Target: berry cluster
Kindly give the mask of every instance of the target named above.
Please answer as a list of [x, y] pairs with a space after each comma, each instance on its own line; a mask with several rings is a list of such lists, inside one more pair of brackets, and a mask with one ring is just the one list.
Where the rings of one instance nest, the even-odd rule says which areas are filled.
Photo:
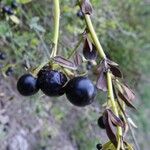
[[68, 82], [67, 76], [62, 72], [60, 72], [56, 70], [52, 70], [46, 67], [42, 69], [41, 69], [37, 75], [37, 77], [34, 77], [34, 76], [30, 74], [26, 74], [20, 77], [20, 78], [17, 83], [17, 88], [20, 94], [24, 96], [30, 96], [38, 92], [39, 88], [45, 95], [53, 97], [54, 96], [60, 96], [66, 93], [66, 96], [69, 101], [76, 106], [78, 106], [82, 107], [88, 105], [92, 103], [95, 97], [97, 92], [96, 88], [92, 82], [92, 81], [88, 79], [89, 78], [83, 76], [75, 77], [71, 79]]

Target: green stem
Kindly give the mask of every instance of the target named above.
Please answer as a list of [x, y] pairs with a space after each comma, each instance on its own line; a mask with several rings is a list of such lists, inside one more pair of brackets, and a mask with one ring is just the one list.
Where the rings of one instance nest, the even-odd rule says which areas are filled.
[[[113, 110], [116, 116], [119, 117], [118, 110], [117, 109], [115, 100], [113, 91], [112, 80], [112, 76], [110, 71], [107, 72], [107, 77], [108, 91], [108, 97], [110, 98]], [[122, 128], [118, 126], [117, 127], [117, 137], [119, 142], [121, 135], [122, 137]]]
[[99, 56], [103, 58], [104, 60], [106, 57], [106, 56], [99, 41], [96, 33], [94, 29], [93, 25], [91, 21], [91, 19], [89, 15], [85, 15], [85, 20], [87, 25], [92, 38], [95, 45], [99, 53]]
[[36, 77], [38, 73], [43, 67], [49, 63], [50, 62], [44, 62], [42, 63], [36, 68], [32, 71], [32, 75]]
[[56, 56], [57, 52], [58, 44], [59, 32], [60, 18], [60, 9], [59, 0], [53, 0], [54, 4], [54, 36], [53, 40], [54, 46], [52, 51], [51, 56], [52, 57]]
[[[85, 20], [90, 33], [93, 40], [93, 42], [94, 42], [100, 57], [104, 59], [106, 59], [106, 56], [100, 43], [96, 33], [93, 26], [90, 16], [91, 15], [85, 14]], [[112, 107], [113, 110], [116, 116], [118, 116], [118, 112], [114, 97], [113, 89], [112, 80], [111, 73], [108, 69], [107, 76], [108, 92], [109, 97], [111, 101]], [[119, 141], [122, 135], [122, 128], [118, 126], [117, 127], [117, 137], [118, 141]]]

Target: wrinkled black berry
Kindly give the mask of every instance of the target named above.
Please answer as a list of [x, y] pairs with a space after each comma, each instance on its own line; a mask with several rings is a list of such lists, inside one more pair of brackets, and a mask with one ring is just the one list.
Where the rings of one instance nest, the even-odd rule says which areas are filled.
[[101, 145], [100, 143], [96, 145], [97, 150], [101, 150], [102, 148], [102, 143]]
[[66, 95], [68, 100], [73, 104], [77, 106], [83, 107], [84, 106], [91, 104], [93, 102], [96, 95], [97, 91], [91, 80], [90, 80], [86, 77], [76, 77], [72, 79], [67, 83], [66, 88]]
[[5, 60], [6, 58], [6, 53], [2, 52], [0, 52], [0, 60]]
[[5, 13], [9, 15], [13, 15], [14, 14], [12, 8], [9, 6], [4, 6], [2, 9], [3, 13]]
[[80, 10], [78, 10], [77, 15], [80, 19], [84, 19], [84, 13]]
[[24, 75], [20, 77], [17, 83], [17, 88], [20, 94], [24, 96], [30, 96], [38, 92], [39, 88], [38, 89], [37, 79], [38, 78], [36, 78], [30, 74], [24, 74]]
[[50, 96], [60, 96], [64, 94], [65, 92], [64, 85], [65, 85], [67, 81], [67, 77], [61, 72], [54, 70], [46, 69], [44, 69], [40, 71], [38, 75], [38, 81], [40, 89], [42, 90], [45, 95]]
[[103, 116], [101, 116], [98, 120], [98, 126], [103, 129], [105, 129], [105, 125], [103, 120]]

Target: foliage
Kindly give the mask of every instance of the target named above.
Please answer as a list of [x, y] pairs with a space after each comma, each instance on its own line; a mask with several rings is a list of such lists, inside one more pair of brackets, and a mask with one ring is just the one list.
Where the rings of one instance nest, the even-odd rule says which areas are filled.
[[[143, 70], [139, 68], [146, 66], [148, 63], [141, 58], [148, 57], [148, 56], [143, 54], [150, 48], [149, 41], [148, 43], [149, 37], [148, 36], [150, 32], [148, 29], [149, 20], [148, 17], [150, 10], [146, 3], [142, 2], [139, 0], [123, 0], [118, 2], [117, 0], [107, 1], [92, 0], [94, 7], [94, 14], [92, 17], [95, 27], [102, 45], [111, 58], [121, 65], [121, 67], [125, 76], [133, 87], [137, 86]], [[22, 24], [18, 25], [15, 24], [6, 18], [1, 18], [0, 25], [0, 40], [1, 38], [0, 47], [1, 45], [0, 51], [5, 51], [7, 54], [9, 59], [4, 62], [0, 62], [0, 63], [15, 65], [15, 75], [17, 76], [24, 72], [25, 68], [26, 67], [39, 65], [41, 61], [47, 59], [47, 53], [41, 39], [43, 39], [48, 50], [51, 50], [52, 44], [51, 40], [53, 33], [53, 20], [52, 5], [47, 5], [47, 1], [44, 2], [39, 0], [33, 1], [28, 4], [23, 4], [18, 8], [16, 15], [20, 20]], [[81, 34], [84, 28], [84, 22], [77, 17], [76, 14], [79, 8], [75, 6], [75, 1], [65, 0], [61, 2], [61, 30], [60, 34], [59, 47], [59, 53], [67, 56], [76, 44], [77, 39], [79, 34]], [[141, 93], [141, 95], [149, 96], [147, 90], [147, 86]], [[79, 139], [85, 138], [82, 135], [75, 134], [76, 138]], [[147, 107], [147, 99], [149, 98], [144, 98], [146, 102], [143, 108]], [[10, 4], [11, 0], [6, 1], [1, 1]], [[86, 149], [86, 145], [81, 148]], [[78, 131], [78, 127], [74, 129]], [[57, 114], [56, 110], [53, 112]], [[58, 112], [58, 116], [61, 116]], [[148, 69], [143, 68], [147, 71]], [[143, 117], [141, 113], [142, 120]]]

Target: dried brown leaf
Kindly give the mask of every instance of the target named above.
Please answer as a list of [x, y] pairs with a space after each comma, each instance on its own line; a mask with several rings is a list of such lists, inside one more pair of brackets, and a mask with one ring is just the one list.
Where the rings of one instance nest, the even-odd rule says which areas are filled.
[[101, 68], [101, 69], [99, 73], [98, 79], [96, 84], [97, 88], [103, 91], [107, 91], [107, 83], [105, 70], [102, 65]]
[[109, 109], [108, 112], [109, 110], [109, 116], [111, 119], [112, 123], [118, 126], [124, 127], [125, 126], [123, 121], [118, 117]]
[[135, 99], [135, 95], [133, 91], [131, 89], [130, 90], [128, 86], [122, 85], [122, 89], [123, 89], [126, 97], [131, 101], [133, 101]]
[[71, 61], [62, 57], [63, 56], [57, 56], [53, 58], [53, 61], [55, 61], [55, 63], [59, 64], [61, 66], [69, 69], [76, 70], [77, 68], [77, 66]]
[[75, 52], [74, 58], [74, 62], [76, 66], [82, 65], [80, 64], [84, 61], [82, 61], [82, 56], [77, 52], [76, 54]]
[[115, 77], [122, 78], [122, 74], [119, 68], [115, 66], [111, 65], [109, 65], [110, 67], [110, 69], [112, 73]]
[[109, 116], [109, 111], [107, 110], [105, 110], [103, 115], [103, 119], [106, 129], [107, 136], [108, 136], [110, 140], [114, 145], [116, 148], [117, 146], [117, 138], [113, 128], [113, 126], [110, 115]]
[[81, 7], [82, 12], [85, 14], [87, 14], [91, 15], [92, 13], [92, 9], [93, 11], [92, 6], [89, 0], [83, 0]]
[[97, 51], [95, 45], [91, 43], [89, 39], [87, 37], [84, 42], [83, 50], [83, 54], [86, 59], [89, 60], [95, 60], [97, 56]]
[[121, 78], [122, 76], [122, 74], [119, 68], [119, 65], [116, 63], [108, 59], [105, 60], [108, 65], [109, 66], [111, 71], [114, 76]]
[[84, 44], [83, 50], [85, 50], [89, 49], [91, 52], [93, 48], [92, 44], [88, 38], [86, 37]]
[[134, 105], [132, 103], [128, 98], [129, 97], [125, 97], [127, 96], [123, 94], [119, 91], [118, 92], [118, 96], [124, 101], [126, 105], [135, 109], [136, 109]]
[[108, 64], [109, 65], [118, 67], [119, 65], [115, 62], [108, 59], [106, 61]]

